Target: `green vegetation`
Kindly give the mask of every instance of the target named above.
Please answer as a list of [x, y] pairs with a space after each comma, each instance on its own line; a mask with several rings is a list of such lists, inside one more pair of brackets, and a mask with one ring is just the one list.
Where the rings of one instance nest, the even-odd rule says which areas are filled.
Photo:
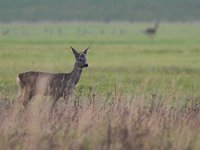
[[124, 0], [123, 2], [120, 0], [59, 0], [55, 1], [51, 0], [22, 0], [18, 1], [8, 0], [0, 0], [0, 20], [9, 22], [12, 21], [32, 21], [30, 22], [39, 21], [65, 21], [78, 20], [109, 21], [113, 20], [124, 21], [150, 21], [154, 20], [183, 21], [193, 21], [200, 20], [200, 12], [199, 8], [200, 2], [199, 0], [153, 0]]
[[0, 68], [0, 88], [9, 95], [7, 89], [12, 89], [12, 94], [17, 88], [15, 81], [16, 75], [20, 72], [32, 70], [55, 72], [70, 72], [73, 66], [74, 60], [70, 50], [70, 45], [80, 50], [90, 46], [88, 58], [89, 68], [84, 71], [80, 81], [78, 87], [84, 86], [84, 90], [92, 88], [104, 94], [113, 90], [116, 83], [125, 92], [136, 91], [141, 85], [146, 84], [145, 89], [150, 92], [163, 92], [167, 90], [179, 90], [185, 93], [198, 93], [199, 86], [200, 60], [199, 62], [200, 48], [199, 24], [183, 24], [179, 23], [173, 24], [163, 23], [155, 38], [150, 40], [142, 31], [149, 25], [145, 24], [114, 23], [110, 24], [92, 23], [72, 23], [68, 24], [0, 24], [0, 61], [1, 59]]
[[[13, 24], [0, 24], [0, 137], [0, 148], [5, 149], [98, 149], [192, 149], [199, 149], [200, 143], [200, 130], [199, 126], [200, 120], [200, 82], [199, 78], [200, 70], [200, 36], [199, 23], [162, 23], [155, 37], [151, 38], [147, 37], [143, 31], [152, 24], [144, 23], [62, 23], [56, 24], [46, 23], [30, 24], [17, 23]], [[54, 72], [70, 72], [73, 66], [74, 59], [70, 49], [70, 45], [80, 50], [90, 47], [88, 54], [88, 61], [89, 67], [83, 71], [81, 78], [76, 88], [73, 96], [67, 105], [60, 99], [54, 111], [50, 114], [51, 101], [46, 97], [36, 96], [25, 110], [19, 101], [14, 101], [14, 105], [10, 105], [17, 93], [18, 87], [15, 80], [17, 73], [32, 70]]]

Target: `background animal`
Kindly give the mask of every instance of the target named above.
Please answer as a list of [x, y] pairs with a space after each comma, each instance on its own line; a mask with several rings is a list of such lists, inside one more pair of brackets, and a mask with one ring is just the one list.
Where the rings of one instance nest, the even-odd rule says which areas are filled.
[[147, 28], [145, 31], [146, 34], [150, 37], [154, 37], [156, 35], [159, 25], [159, 24], [160, 23], [156, 22], [153, 27]]

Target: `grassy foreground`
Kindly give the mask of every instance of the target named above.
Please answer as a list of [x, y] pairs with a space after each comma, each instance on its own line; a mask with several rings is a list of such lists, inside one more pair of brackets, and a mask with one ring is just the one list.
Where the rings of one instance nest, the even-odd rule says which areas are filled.
[[185, 106], [180, 107], [178, 100], [173, 100], [174, 104], [169, 105], [171, 97], [159, 97], [155, 96], [151, 97], [138, 96], [136, 95], [122, 96], [117, 94], [109, 97], [109, 101], [105, 101], [104, 97], [100, 97], [91, 92], [91, 96], [85, 97], [78, 95], [71, 99], [67, 106], [63, 101], [60, 100], [54, 111], [50, 114], [51, 100], [45, 99], [35, 98], [26, 109], [21, 108], [19, 103], [15, 103], [15, 105], [11, 107], [7, 104], [2, 105], [0, 109], [0, 118], [1, 122], [0, 127], [0, 147], [3, 149], [41, 149], [45, 150], [66, 149], [73, 149], [77, 150], [88, 149], [104, 150], [111, 149], [117, 150], [144, 149], [198, 149], [200, 145], [200, 138], [199, 136], [200, 130], [199, 126], [200, 120], [199, 106], [195, 102], [197, 98], [191, 98], [189, 103], [185, 103]]
[[[162, 23], [155, 38], [151, 39], [144, 35], [143, 30], [150, 24], [144, 23], [112, 23], [108, 24], [96, 23], [67, 23], [53, 24], [49, 23], [33, 24], [18, 23], [14, 24], [0, 24], [0, 143], [1, 149], [198, 149], [200, 146], [200, 130], [199, 126], [200, 120], [199, 112], [200, 104], [200, 96], [199, 92], [200, 86], [199, 74], [200, 39], [199, 23], [188, 24], [174, 23]], [[17, 93], [18, 88], [15, 81], [16, 75], [20, 72], [31, 70], [54, 72], [69, 72], [72, 68], [74, 60], [69, 48], [71, 46], [81, 50], [89, 46], [88, 59], [89, 68], [84, 71], [76, 88], [75, 93], [67, 107], [61, 98], [54, 112], [50, 114], [49, 109], [51, 105], [51, 100], [43, 97], [35, 97], [26, 110], [18, 103], [10, 105]]]

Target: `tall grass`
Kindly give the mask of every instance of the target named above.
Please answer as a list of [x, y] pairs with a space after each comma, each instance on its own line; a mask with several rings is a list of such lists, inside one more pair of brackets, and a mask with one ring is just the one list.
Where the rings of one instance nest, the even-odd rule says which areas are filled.
[[47, 98], [36, 96], [25, 110], [20, 103], [16, 102], [10, 105], [4, 101], [1, 102], [0, 113], [1, 124], [0, 125], [0, 145], [1, 149], [58, 149], [97, 149], [101, 150], [104, 149], [128, 149], [126, 150], [135, 149], [198, 149], [200, 145], [200, 129], [199, 125], [200, 121], [200, 107], [197, 101], [200, 98], [195, 96], [189, 98], [183, 105], [179, 104], [181, 97], [176, 98], [171, 95], [133, 95], [121, 95], [117, 88], [116, 90], [107, 97], [103, 97], [91, 91], [88, 96], [77, 94], [71, 98], [68, 104], [65, 104], [61, 98], [52, 112], [50, 112], [51, 104], [51, 100]]

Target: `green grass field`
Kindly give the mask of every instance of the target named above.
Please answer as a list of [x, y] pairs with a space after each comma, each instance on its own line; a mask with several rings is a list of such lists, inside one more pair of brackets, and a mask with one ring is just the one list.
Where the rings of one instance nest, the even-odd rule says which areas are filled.
[[125, 23], [112, 23], [108, 24], [96, 23], [74, 23], [52, 24], [48, 23], [34, 24], [24, 24], [20, 23], [16, 24], [0, 24], [0, 89], [4, 96], [11, 95], [17, 88], [15, 80], [17, 73], [32, 70], [55, 72], [70, 72], [73, 66], [74, 60], [70, 50], [70, 45], [81, 50], [89, 46], [90, 50], [88, 57], [89, 68], [83, 72], [78, 88], [84, 86], [83, 90], [87, 90], [90, 86], [100, 93], [106, 93], [113, 90], [116, 84], [125, 92], [135, 91], [140, 92], [148, 91], [149, 92], [164, 92], [167, 90], [178, 91], [184, 94], [198, 93], [199, 89], [199, 83], [200, 63], [199, 59], [200, 53], [200, 32], [198, 23], [189, 24], [175, 23], [162, 23], [157, 35], [154, 39], [150, 39], [142, 33], [144, 29], [150, 25], [146, 23], [137, 23], [133, 24]]
[[[2, 103], [6, 103], [11, 101], [15, 98], [18, 88], [15, 79], [18, 73], [30, 70], [52, 72], [71, 72], [74, 62], [74, 58], [69, 46], [72, 46], [80, 50], [91, 47], [87, 55], [89, 67], [83, 71], [81, 78], [76, 88], [74, 101], [70, 103], [70, 108], [66, 111], [67, 117], [60, 112], [54, 116], [62, 115], [61, 119], [48, 120], [46, 116], [46, 112], [48, 108], [47, 104], [33, 104], [28, 113], [20, 112], [20, 116], [17, 116], [15, 111], [11, 110], [11, 119], [6, 119], [7, 112], [3, 106], [0, 112], [0, 121], [6, 121], [1, 125], [2, 133], [0, 139], [0, 146], [5, 148], [9, 147], [19, 149], [27, 148], [27, 138], [32, 149], [38, 148], [33, 146], [38, 144], [40, 149], [50, 149], [51, 145], [47, 142], [52, 141], [60, 148], [77, 149], [146, 149], [188, 149], [197, 149], [200, 145], [200, 130], [198, 126], [200, 122], [199, 115], [200, 93], [199, 95], [200, 83], [199, 77], [200, 73], [200, 33], [199, 27], [200, 23], [161, 23], [159, 30], [154, 38], [150, 38], [145, 35], [143, 31], [152, 24], [146, 23], [111, 23], [107, 24], [99, 23], [46, 23], [30, 24], [24, 23], [0, 24], [0, 98]], [[65, 121], [72, 117], [74, 112], [76, 120]], [[43, 141], [48, 143], [45, 146], [38, 142]], [[127, 148], [122, 142], [129, 143]], [[32, 120], [28, 117], [32, 113]], [[81, 104], [76, 105], [79, 100]], [[26, 117], [29, 118], [27, 122]]]

